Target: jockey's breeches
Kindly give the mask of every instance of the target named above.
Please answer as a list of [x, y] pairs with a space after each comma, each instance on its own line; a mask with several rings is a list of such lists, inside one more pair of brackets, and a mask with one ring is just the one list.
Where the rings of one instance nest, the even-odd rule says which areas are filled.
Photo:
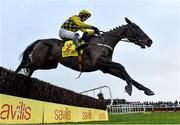
[[73, 39], [75, 34], [77, 33], [75, 32], [69, 31], [65, 29], [61, 28], [59, 31], [59, 37], [62, 39]]

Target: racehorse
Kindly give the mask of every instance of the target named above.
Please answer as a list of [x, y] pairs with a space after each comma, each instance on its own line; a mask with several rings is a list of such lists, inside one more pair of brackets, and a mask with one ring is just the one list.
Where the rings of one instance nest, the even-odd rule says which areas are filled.
[[127, 24], [115, 28], [107, 32], [103, 32], [101, 35], [90, 37], [88, 42], [88, 46], [84, 48], [84, 51], [81, 57], [82, 61], [82, 66], [80, 70], [79, 65], [79, 61], [77, 61], [77, 57], [65, 57], [67, 58], [62, 57], [62, 48], [64, 44], [63, 40], [53, 38], [47, 39], [40, 39], [36, 41], [27, 47], [22, 54], [22, 60], [15, 72], [18, 73], [21, 69], [25, 69], [29, 78], [35, 70], [42, 69], [52, 69], [57, 67], [58, 63], [60, 63], [65, 66], [77, 71], [84, 72], [90, 72], [100, 70], [104, 73], [107, 73], [120, 78], [126, 81], [127, 85], [125, 88], [125, 90], [130, 96], [132, 92], [132, 85], [133, 85], [140, 90], [143, 90], [146, 95], [154, 95], [154, 92], [132, 79], [125, 69], [124, 66], [119, 63], [112, 61], [112, 57], [114, 49], [118, 42], [124, 39], [129, 42], [137, 45], [142, 48], [151, 47], [152, 41], [142, 30], [139, 26], [132, 22], [128, 18], [124, 18]]

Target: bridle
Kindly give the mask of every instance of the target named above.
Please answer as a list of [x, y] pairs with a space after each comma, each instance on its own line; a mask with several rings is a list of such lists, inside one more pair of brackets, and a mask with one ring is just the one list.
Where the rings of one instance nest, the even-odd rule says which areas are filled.
[[[138, 39], [138, 38], [135, 32], [134, 33], [134, 29], [133, 29], [131, 24], [128, 25], [129, 31], [130, 29], [135, 37], [134, 39], [129, 37], [129, 38], [126, 36], [121, 35], [121, 34], [125, 33], [123, 32], [119, 35], [109, 33], [107, 34], [112, 36], [125, 38], [126, 37], [126, 39], [121, 39], [120, 41], [128, 42], [133, 43], [130, 41], [136, 41], [136, 44], [140, 43], [142, 40]], [[100, 31], [98, 32], [107, 33], [104, 31]], [[101, 34], [100, 37], [102, 37]], [[127, 39], [128, 39], [128, 40], [127, 41]]]
[[[134, 43], [140, 45], [143, 49], [143, 46], [141, 46], [141, 42], [144, 42], [140, 39], [139, 39], [134, 30], [132, 24], [130, 24], [129, 23], [128, 28], [133, 34], [135, 38], [131, 38], [126, 36], [121, 35], [126, 31], [123, 32], [119, 35], [114, 34], [110, 33], [107, 34], [113, 36], [118, 37], [126, 38], [127, 39], [122, 39], [119, 41], [129, 42], [130, 43]], [[113, 51], [113, 48], [111, 46], [104, 44], [97, 43], [97, 45], [106, 47]], [[100, 33], [99, 36], [104, 42], [105, 40]], [[106, 34], [108, 33], [107, 32], [103, 31], [98, 31]]]

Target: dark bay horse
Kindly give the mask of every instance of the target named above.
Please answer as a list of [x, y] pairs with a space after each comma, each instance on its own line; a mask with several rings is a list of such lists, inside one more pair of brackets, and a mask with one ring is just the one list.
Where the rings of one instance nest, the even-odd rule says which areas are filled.
[[31, 77], [32, 73], [36, 70], [41, 69], [52, 69], [57, 67], [58, 63], [60, 63], [65, 66], [77, 71], [86, 72], [90, 72], [100, 70], [104, 73], [108, 73], [112, 75], [120, 78], [127, 82], [127, 86], [125, 88], [126, 91], [130, 96], [132, 92], [132, 85], [133, 85], [140, 90], [143, 90], [146, 95], [154, 95], [154, 93], [149, 89], [132, 79], [126, 71], [124, 67], [124, 66], [119, 63], [112, 61], [112, 57], [114, 49], [118, 42], [123, 39], [127, 39], [130, 43], [133, 43], [140, 46], [141, 48], [150, 47], [152, 43], [152, 40], [143, 32], [141, 28], [134, 23], [129, 20], [130, 19], [125, 18], [125, 19], [127, 23], [128, 24], [117, 27], [112, 30], [105, 32], [101, 35], [92, 37], [88, 42], [88, 45], [84, 50], [82, 57], [83, 62], [82, 63], [82, 67], [80, 71], [78, 64], [77, 57], [68, 57], [66, 58], [62, 57], [61, 51], [64, 44], [64, 41], [57, 39], [53, 38], [49, 39], [41, 39], [36, 41], [30, 45], [26, 48], [22, 55], [22, 60], [15, 72], [19, 72], [21, 69], [25, 69], [28, 76]]

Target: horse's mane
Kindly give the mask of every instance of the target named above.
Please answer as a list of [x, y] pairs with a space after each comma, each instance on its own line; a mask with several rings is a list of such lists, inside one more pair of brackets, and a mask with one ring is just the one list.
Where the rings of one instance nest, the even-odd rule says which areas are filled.
[[123, 26], [118, 26], [114, 28], [109, 30], [110, 31], [103, 32], [102, 36], [107, 34], [111, 34], [113, 31], [118, 29], [122, 27]]
[[[114, 31], [119, 29], [127, 25], [121, 25], [121, 26], [118, 26], [114, 28], [109, 30], [109, 31], [103, 32], [102, 36], [107, 35], [107, 34], [113, 34]], [[127, 24], [128, 25], [128, 24]]]

